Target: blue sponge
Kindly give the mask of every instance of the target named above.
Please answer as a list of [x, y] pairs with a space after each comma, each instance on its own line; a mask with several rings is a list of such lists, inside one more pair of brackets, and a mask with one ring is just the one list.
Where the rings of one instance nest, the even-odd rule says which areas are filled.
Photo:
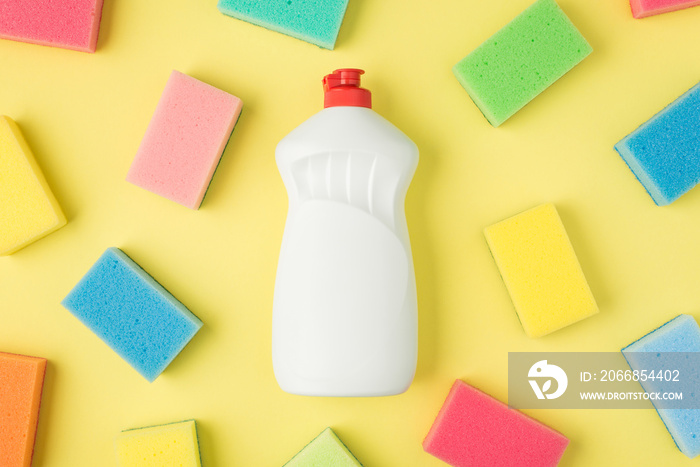
[[[698, 365], [700, 348], [700, 327], [691, 315], [680, 315], [672, 320], [623, 349], [622, 352], [633, 370], [639, 370], [652, 368], [672, 370], [668, 374], [671, 378], [652, 378], [639, 381], [647, 393], [679, 392], [683, 394], [683, 406], [698, 407], [700, 396], [700, 369]], [[681, 409], [663, 409], [664, 401], [652, 401], [661, 418], [679, 449], [691, 459], [700, 453], [700, 409], [695, 408]], [[675, 358], [670, 353], [684, 353]], [[675, 377], [674, 370], [679, 370]]]
[[123, 252], [116, 248], [109, 248], [104, 253], [62, 302], [64, 306], [151, 383], [165, 369], [202, 326], [202, 322]]
[[616, 149], [659, 207], [669, 204], [694, 187], [700, 180], [700, 82], [668, 106], [615, 145]]
[[219, 0], [218, 9], [225, 14], [311, 43], [327, 49], [333, 49], [349, 0]]

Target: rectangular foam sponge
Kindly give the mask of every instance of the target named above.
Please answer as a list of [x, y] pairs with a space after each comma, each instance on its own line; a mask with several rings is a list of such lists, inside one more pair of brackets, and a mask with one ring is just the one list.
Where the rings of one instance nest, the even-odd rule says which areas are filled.
[[[652, 362], [655, 357], [662, 357], [661, 353], [684, 352], [700, 352], [700, 327], [691, 315], [680, 315], [621, 350], [632, 369], [640, 371], [646, 368], [654, 368]], [[690, 458], [700, 455], [700, 409], [664, 409], [659, 407], [663, 402], [652, 400], [659, 415], [680, 451]], [[698, 360], [697, 358], [687, 359], [690, 363], [683, 365], [687, 358], [677, 358], [672, 360], [674, 369], [679, 371], [681, 385], [658, 378], [650, 379], [640, 382], [647, 393], [661, 393], [673, 391], [683, 393], [685, 398], [694, 397], [700, 385], [699, 370], [696, 366], [692, 367]]]
[[1, 0], [0, 5], [0, 38], [10, 39], [20, 41], [87, 52], [95, 52], [98, 36], [102, 10], [103, 0]]
[[51, 191], [31, 151], [17, 125], [10, 117], [0, 116], [0, 201], [0, 226], [0, 255], [9, 255], [65, 225], [66, 219], [59, 205]]
[[629, 0], [634, 18], [642, 18], [650, 16], [674, 11], [695, 6], [700, 5], [700, 0]]
[[554, 204], [544, 204], [488, 227], [484, 231], [487, 242], [509, 293], [524, 330], [529, 337], [539, 337], [545, 335], [597, 313], [598, 308]]
[[700, 97], [700, 82], [615, 145], [615, 148], [658, 206], [669, 205], [700, 182]]
[[155, 380], [200, 329], [203, 323], [182, 304], [124, 253], [116, 248], [109, 247], [61, 303], [68, 310], [149, 381]]
[[453, 385], [428, 434], [423, 442], [423, 447], [425, 451], [454, 467], [489, 466], [552, 467], [557, 465], [570, 441], [565, 436], [484, 393], [458, 379]]
[[41, 400], [42, 390], [46, 366], [46, 359], [0, 352], [0, 466], [7, 467], [30, 467], [32, 458]]
[[570, 70], [592, 52], [591, 47], [554, 0], [538, 0], [509, 23], [479, 46], [453, 67], [453, 73], [489, 122], [496, 127], [500, 125]]
[[225, 14], [256, 25], [294, 37], [327, 49], [333, 49], [348, 5], [348, 0], [268, 0], [264, 1], [250, 0], [219, 0], [218, 9]]
[[170, 76], [126, 178], [127, 181], [192, 209], [199, 209], [242, 108], [242, 103], [239, 98], [177, 71], [173, 71]]
[[166, 466], [201, 467], [201, 463], [196, 425], [194, 419], [180, 422], [163, 425], [127, 430], [120, 433], [117, 437], [115, 442], [119, 467], [157, 467]]
[[315, 467], [322, 466], [345, 467], [362, 467], [360, 463], [336, 435], [330, 427], [327, 428], [313, 440], [301, 451], [283, 466], [286, 467]]

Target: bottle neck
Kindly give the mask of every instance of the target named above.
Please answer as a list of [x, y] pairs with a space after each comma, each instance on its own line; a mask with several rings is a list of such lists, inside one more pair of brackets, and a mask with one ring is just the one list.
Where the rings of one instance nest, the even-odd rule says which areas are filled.
[[360, 77], [365, 71], [357, 69], [339, 69], [328, 75], [323, 78], [324, 96], [324, 108], [343, 106], [349, 106], [371, 108], [371, 92], [359, 86], [361, 82]]

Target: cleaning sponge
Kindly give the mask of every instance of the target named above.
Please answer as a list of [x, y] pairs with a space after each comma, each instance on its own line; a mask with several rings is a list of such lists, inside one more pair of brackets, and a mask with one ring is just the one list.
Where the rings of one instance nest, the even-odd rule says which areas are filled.
[[82, 322], [149, 381], [153, 381], [171, 362], [202, 326], [201, 321], [125, 254], [117, 248], [109, 248], [104, 253], [63, 301], [62, 305]]
[[[685, 404], [697, 407], [700, 394], [694, 395], [700, 387], [700, 370], [697, 366], [697, 354], [700, 350], [700, 327], [691, 315], [680, 315], [621, 350], [631, 368], [638, 371], [653, 369], [671, 370], [669, 378], [654, 378], [640, 379], [640, 383], [648, 394], [672, 392], [682, 392]], [[663, 409], [664, 401], [652, 399], [655, 408], [680, 451], [690, 458], [700, 455], [700, 409]], [[686, 354], [678, 358], [669, 359], [669, 353], [695, 353], [693, 358]], [[678, 381], [673, 381], [676, 369], [678, 373]]]
[[615, 145], [615, 148], [651, 196], [657, 205], [668, 205], [695, 186], [700, 180], [700, 100], [700, 82]]
[[126, 178], [127, 181], [193, 209], [198, 209], [204, 197], [242, 108], [241, 99], [177, 71], [173, 70]]
[[159, 467], [164, 466], [197, 467], [201, 466], [196, 425], [194, 419], [182, 422], [123, 431], [116, 439], [116, 448], [119, 467]]
[[569, 442], [565, 436], [509, 407], [497, 400], [458, 379], [453, 385], [442, 408], [423, 443], [424, 450], [454, 467], [489, 466], [525, 466], [539, 467], [556, 466], [561, 458]]
[[538, 0], [453, 67], [454, 74], [487, 119], [495, 127], [500, 125], [591, 53], [592, 49], [554, 0]]
[[700, 0], [629, 0], [634, 18], [642, 18], [650, 16], [674, 11], [694, 6], [700, 5]]
[[540, 337], [597, 313], [598, 309], [554, 204], [544, 204], [486, 228], [484, 232], [489, 246], [509, 292], [519, 318], [528, 337]]
[[0, 255], [8, 255], [65, 225], [66, 220], [46, 181], [16, 123], [8, 117], [0, 115], [0, 226]]
[[349, 0], [268, 0], [264, 1], [252, 0], [219, 0], [218, 9], [225, 14], [308, 42], [327, 49], [333, 49]]
[[95, 52], [102, 10], [103, 0], [3, 0], [0, 4], [0, 38], [3, 38], [87, 52]]
[[322, 466], [345, 467], [361, 467], [361, 465], [347, 448], [334, 433], [331, 428], [327, 428], [313, 440], [301, 451], [283, 466], [286, 467], [315, 467]]
[[0, 466], [7, 467], [29, 467], [31, 463], [46, 365], [46, 359], [5, 353], [0, 352]]

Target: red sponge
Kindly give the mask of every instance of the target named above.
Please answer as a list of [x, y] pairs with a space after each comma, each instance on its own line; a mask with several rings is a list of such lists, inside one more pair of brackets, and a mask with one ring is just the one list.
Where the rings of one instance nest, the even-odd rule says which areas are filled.
[[455, 467], [478, 466], [531, 466], [535, 467], [556, 466], [570, 441], [565, 436], [530, 418], [458, 379], [454, 384], [430, 431], [423, 443], [424, 450], [429, 453]]
[[29, 467], [31, 463], [46, 364], [46, 359], [5, 353], [0, 352], [0, 467]]
[[95, 52], [103, 4], [103, 0], [0, 0], [0, 38], [10, 39], [20, 41], [87, 52]]
[[674, 11], [695, 6], [700, 5], [700, 0], [630, 0], [631, 7], [634, 18], [642, 18], [650, 16]]

